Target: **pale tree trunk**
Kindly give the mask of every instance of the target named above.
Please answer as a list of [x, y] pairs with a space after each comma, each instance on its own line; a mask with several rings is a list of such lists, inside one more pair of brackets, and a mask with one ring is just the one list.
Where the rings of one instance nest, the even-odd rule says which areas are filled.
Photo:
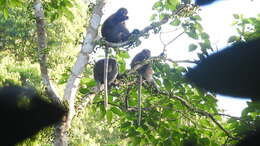
[[94, 50], [95, 44], [93, 44], [93, 40], [95, 40], [97, 36], [99, 24], [100, 24], [101, 18], [103, 14], [102, 11], [103, 6], [104, 8], [105, 2], [107, 0], [96, 0], [96, 4], [87, 29], [86, 34], [81, 50], [78, 55], [76, 62], [73, 67], [71, 71], [72, 72], [68, 80], [66, 87], [64, 91], [64, 100], [65, 98], [68, 102], [69, 106], [69, 111], [65, 121], [59, 124], [56, 128], [56, 134], [55, 145], [58, 146], [66, 146], [67, 144], [67, 137], [66, 133], [70, 126], [71, 121], [75, 114], [75, 98], [79, 85], [80, 81], [80, 77], [85, 68], [86, 64], [88, 64], [90, 52], [91, 54]]
[[56, 92], [55, 93], [54, 87], [50, 81], [48, 74], [48, 71], [46, 63], [47, 61], [46, 55], [44, 49], [46, 49], [46, 37], [45, 26], [44, 17], [44, 13], [42, 5], [41, 0], [35, 0], [34, 3], [34, 10], [36, 18], [37, 27], [38, 43], [38, 51], [40, 68], [42, 80], [47, 92], [47, 93], [52, 100], [56, 102], [60, 102], [59, 97]]

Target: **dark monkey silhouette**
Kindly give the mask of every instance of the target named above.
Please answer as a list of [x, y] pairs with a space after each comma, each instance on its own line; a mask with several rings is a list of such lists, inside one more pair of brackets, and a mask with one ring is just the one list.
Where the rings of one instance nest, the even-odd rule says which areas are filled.
[[[203, 60], [194, 68], [188, 71], [186, 75], [187, 78], [198, 86], [207, 90], [223, 94], [240, 97], [249, 97], [253, 100], [260, 100], [260, 88], [259, 84], [260, 80], [260, 70], [259, 66], [260, 62], [260, 38], [246, 42], [237, 43], [219, 52], [214, 54]], [[258, 128], [253, 130], [249, 133], [235, 146], [260, 146], [260, 126], [258, 122]], [[218, 0], [196, 0], [196, 4], [200, 5], [204, 5], [209, 4]]]
[[[128, 20], [129, 17], [127, 15], [128, 12], [126, 8], [120, 8], [119, 10], [106, 19], [102, 26], [101, 31], [102, 36], [104, 37], [106, 41], [116, 43], [123, 42], [127, 41], [129, 37], [131, 34], [128, 29], [127, 29], [125, 25], [125, 21]], [[139, 30], [135, 29], [132, 33], [139, 33]]]
[[[118, 64], [116, 60], [112, 58], [109, 58], [108, 61], [109, 61], [108, 66], [108, 77], [107, 75], [108, 85], [110, 85], [115, 80], [118, 74]], [[104, 65], [105, 59], [103, 59], [99, 60], [99, 61], [95, 63], [94, 70], [94, 79], [96, 80], [97, 84], [104, 84]]]
[[201, 61], [198, 65], [191, 69], [187, 72], [186, 77], [196, 85], [204, 89], [214, 92], [222, 94], [227, 95], [238, 97], [249, 97], [255, 100], [260, 100], [260, 85], [259, 87], [260, 79], [260, 39], [250, 41], [246, 42], [235, 43], [234, 45], [230, 46], [223, 50], [213, 54]]
[[38, 95], [33, 89], [25, 88], [17, 86], [8, 86], [0, 88], [0, 113], [1, 117], [0, 124], [0, 138], [1, 136], [0, 145], [6, 146], [14, 145], [23, 140], [27, 138], [32, 136], [45, 127], [56, 123], [62, 120], [62, 118], [67, 112], [64, 107], [59, 104], [47, 101]]
[[[131, 35], [131, 34], [125, 25], [125, 22], [128, 18], [127, 14], [128, 12], [126, 8], [120, 8], [120, 9], [105, 20], [103, 24], [101, 29], [101, 33], [104, 39], [109, 42], [116, 43], [126, 42]], [[108, 85], [106, 81], [110, 79], [106, 79], [108, 75], [107, 71], [108, 69], [108, 61], [109, 63], [108, 56], [109, 49], [107, 46], [105, 49], [105, 58], [104, 65], [105, 63], [103, 74], [104, 72], [103, 77], [104, 79], [101, 81], [105, 82], [104, 85], [105, 95], [104, 99], [105, 103], [105, 108], [107, 107], [108, 93]], [[137, 34], [139, 33], [139, 30], [135, 29], [132, 33]]]
[[[203, 60], [196, 66], [188, 71], [186, 75], [189, 81], [193, 82], [196, 85], [201, 88], [214, 92], [232, 96], [241, 97], [241, 98], [248, 97], [255, 101], [260, 101], [260, 85], [259, 87], [260, 79], [260, 67], [259, 69], [260, 61], [260, 39], [256, 39], [248, 42], [237, 43], [221, 51], [214, 54]], [[243, 139], [235, 146], [260, 146], [260, 128], [255, 129], [257, 130], [252, 131]], [[260, 123], [258, 123], [258, 127], [260, 127]]]
[[210, 4], [216, 1], [219, 1], [217, 0], [195, 0], [195, 4], [196, 4], [201, 6]]

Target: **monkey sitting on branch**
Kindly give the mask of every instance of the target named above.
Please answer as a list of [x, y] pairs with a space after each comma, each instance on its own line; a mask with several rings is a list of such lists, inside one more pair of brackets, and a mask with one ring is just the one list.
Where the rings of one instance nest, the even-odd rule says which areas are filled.
[[132, 31], [134, 32], [130, 33], [129, 31], [126, 27], [125, 25], [125, 21], [128, 20], [129, 17], [127, 15], [128, 12], [126, 8], [120, 8], [119, 10], [106, 19], [102, 26], [101, 31], [102, 36], [106, 41], [114, 43], [121, 43], [127, 41], [130, 35], [134, 33], [134, 34], [138, 34], [139, 32], [138, 28]]
[[[101, 33], [103, 38], [107, 41], [113, 43], [118, 43], [127, 42], [129, 37], [131, 36], [131, 34], [125, 25], [125, 21], [128, 20], [129, 17], [127, 15], [128, 12], [126, 8], [120, 8], [119, 10], [107, 18], [104, 22], [101, 29]], [[110, 64], [109, 61], [108, 57], [109, 47], [105, 46], [107, 47], [104, 48], [105, 50], [104, 70], [103, 75], [104, 79], [102, 81], [104, 82], [105, 98], [105, 102], [107, 98], [108, 100], [107, 93], [108, 92], [107, 90], [108, 86], [107, 81], [108, 71], [108, 64]], [[134, 30], [133, 33], [138, 34], [139, 32], [139, 30]], [[105, 107], [107, 107], [107, 103], [105, 103]]]
[[[97, 84], [96, 88], [94, 90], [95, 92], [99, 92], [103, 87], [104, 83], [105, 84], [104, 76], [105, 70], [104, 71], [105, 60], [107, 59], [102, 59], [95, 63], [94, 70], [94, 78]], [[109, 58], [108, 60], [107, 77], [107, 84], [109, 85], [114, 82], [118, 74], [118, 64], [116, 60], [112, 58]], [[108, 98], [106, 94], [105, 96], [104, 103], [105, 107], [107, 107], [108, 103]], [[104, 93], [107, 94], [107, 93], [108, 92]]]
[[[154, 72], [150, 63], [146, 64], [141, 67], [137, 70], [138, 72], [141, 76], [143, 78], [153, 87], [157, 90], [158, 89], [158, 85], [156, 83], [153, 78], [153, 74]], [[151, 56], [151, 51], [147, 49], [145, 49], [143, 50], [134, 57], [130, 65], [132, 69], [136, 67], [135, 66], [150, 58]]]
[[[157, 90], [158, 90], [158, 87], [156, 83], [153, 78], [153, 71], [152, 67], [149, 63], [144, 65], [137, 70], [139, 74], [139, 81], [138, 98], [138, 124], [140, 127], [141, 121], [141, 93], [143, 78]], [[134, 57], [131, 63], [131, 67], [132, 69], [136, 67], [135, 66], [141, 63], [151, 57], [151, 53], [150, 50], [146, 49], [144, 49]]]

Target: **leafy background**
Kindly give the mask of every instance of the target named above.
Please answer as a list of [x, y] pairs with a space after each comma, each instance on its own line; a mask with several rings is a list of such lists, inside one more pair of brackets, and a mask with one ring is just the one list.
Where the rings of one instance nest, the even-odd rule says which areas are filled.
[[[142, 89], [143, 98], [142, 105], [143, 110], [141, 127], [137, 125], [137, 114], [136, 110], [137, 104], [137, 82], [136, 73], [116, 82], [121, 86], [114, 86], [109, 92], [110, 109], [106, 111], [103, 105], [103, 94], [101, 93], [96, 96], [92, 104], [81, 110], [73, 120], [69, 135], [69, 145], [174, 145], [178, 146], [199, 145], [208, 145], [213, 146], [233, 144], [237, 142], [220, 129], [205, 112], [213, 116], [223, 128], [227, 130], [229, 134], [235, 137], [243, 137], [250, 129], [254, 129], [259, 121], [259, 103], [249, 101], [246, 108], [242, 112], [241, 117], [223, 116], [222, 111], [218, 109], [215, 94], [202, 91], [190, 85], [182, 76], [188, 68], [178, 63], [161, 59], [153, 61], [153, 68], [155, 72], [155, 78], [163, 93], [156, 93], [145, 85]], [[37, 39], [35, 20], [32, 10], [33, 1], [17, 0], [0, 0], [0, 6], [1, 10], [0, 17], [0, 86], [16, 84], [28, 87], [34, 87], [44, 96], [37, 56]], [[46, 19], [47, 41], [48, 66], [51, 78], [57, 87], [58, 91], [62, 94], [72, 66], [75, 61], [83, 40], [83, 36], [94, 4], [89, 1], [59, 0], [43, 0]], [[189, 47], [184, 49], [194, 53], [198, 60], [204, 58], [215, 49], [210, 40], [210, 36], [204, 30], [201, 24], [201, 17], [197, 12], [201, 9], [192, 5], [174, 16], [171, 12], [177, 10], [183, 5], [190, 5], [190, 0], [161, 0], [154, 3], [150, 23], [157, 21], [167, 15], [171, 16], [168, 28], [179, 30], [189, 37]], [[237, 29], [238, 35], [230, 36], [228, 43], [260, 37], [260, 15], [250, 18], [245, 17], [241, 14], [234, 14], [234, 20], [233, 27]], [[92, 73], [93, 61], [87, 67], [81, 80], [79, 92], [76, 101], [76, 109], [80, 107], [83, 98], [95, 84]], [[18, 145], [52, 145], [54, 137], [52, 126], [43, 130], [35, 136]], [[120, 74], [124, 74], [127, 70], [130, 57], [129, 52], [124, 50], [114, 49], [111, 53], [120, 63]], [[127, 96], [129, 105], [133, 110], [125, 110], [124, 100]], [[101, 50], [97, 50], [96, 54], [93, 54], [93, 60], [100, 56]], [[154, 35], [159, 35], [163, 28], [154, 31]], [[144, 39], [149, 40], [153, 32]], [[184, 99], [188, 104], [183, 103], [179, 98]]]

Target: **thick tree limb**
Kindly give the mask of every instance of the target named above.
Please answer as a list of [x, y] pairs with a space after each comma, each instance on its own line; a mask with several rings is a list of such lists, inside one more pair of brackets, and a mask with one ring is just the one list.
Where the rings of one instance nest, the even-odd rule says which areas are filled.
[[90, 20], [90, 22], [86, 32], [87, 32], [86, 36], [83, 43], [80, 53], [78, 55], [76, 62], [73, 67], [72, 69], [72, 73], [69, 78], [64, 93], [64, 98], [68, 101], [70, 110], [67, 122], [68, 125], [70, 125], [70, 122], [74, 115], [75, 111], [74, 106], [75, 98], [78, 88], [80, 82], [80, 78], [79, 77], [85, 69], [85, 65], [88, 64], [89, 58], [90, 53], [92, 53], [94, 49], [95, 45], [94, 45], [93, 41], [97, 36], [98, 29], [102, 15], [103, 15], [102, 10], [102, 9], [105, 4], [105, 0], [97, 0], [97, 2]]
[[56, 146], [62, 146], [67, 145], [66, 134], [67, 129], [71, 126], [70, 125], [71, 121], [75, 114], [75, 98], [78, 88], [79, 88], [80, 78], [79, 78], [84, 70], [86, 65], [89, 61], [89, 54], [93, 52], [95, 45], [93, 42], [96, 38], [102, 15], [103, 15], [102, 10], [106, 0], [96, 0], [96, 4], [94, 8], [93, 13], [91, 17], [89, 25], [86, 32], [86, 36], [85, 36], [81, 50], [78, 55], [76, 62], [72, 68], [72, 72], [69, 78], [66, 86], [64, 92], [64, 97], [68, 102], [69, 108], [69, 112], [65, 122], [61, 123], [60, 124], [57, 128], [57, 133], [55, 143]]
[[46, 49], [46, 35], [44, 17], [44, 13], [42, 5], [41, 0], [35, 0], [34, 3], [34, 10], [36, 18], [37, 27], [38, 41], [38, 50], [39, 60], [41, 75], [43, 83], [46, 88], [46, 91], [49, 96], [52, 100], [56, 102], [60, 102], [58, 94], [55, 91], [54, 87], [51, 82], [48, 74], [47, 63], [46, 65], [47, 59], [46, 54], [44, 50]]

